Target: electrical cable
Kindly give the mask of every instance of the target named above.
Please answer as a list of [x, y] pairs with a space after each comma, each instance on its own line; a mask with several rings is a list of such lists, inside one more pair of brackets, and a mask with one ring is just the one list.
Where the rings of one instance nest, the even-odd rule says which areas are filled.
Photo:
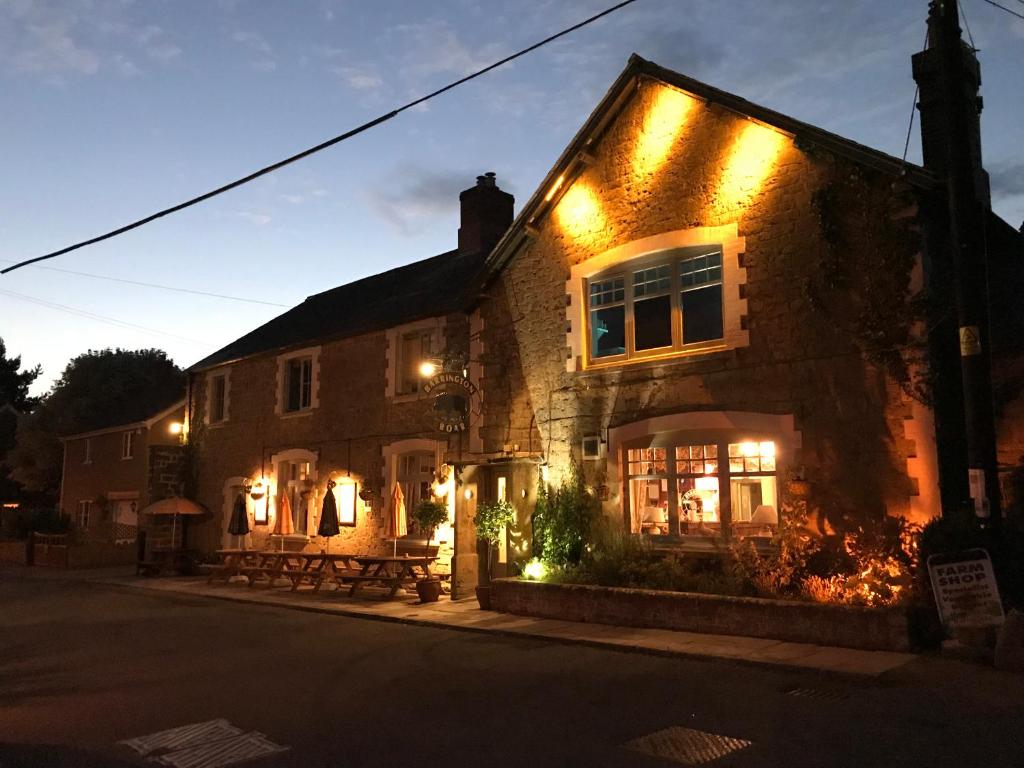
[[4, 289], [0, 289], [1, 294], [49, 308], [118, 327], [146, 332], [176, 339], [200, 346], [210, 348], [214, 346], [209, 343], [129, 322], [94, 313], [74, 307], [50, 301]]
[[960, 15], [963, 19], [970, 43], [972, 51], [977, 52], [978, 50], [975, 44], [965, 10], [965, 6], [962, 0], [957, 0], [957, 4], [960, 12]]
[[[222, 294], [140, 281], [95, 274], [46, 266], [40, 266], [36, 268], [73, 275], [139, 286], [209, 297], [276, 307], [288, 308], [294, 305], [283, 304], [262, 300]], [[0, 259], [0, 261], [12, 264], [17, 263], [7, 259]]]
[[[904, 148], [902, 156], [902, 163], [906, 164], [906, 160], [909, 149], [917, 106], [917, 102], [919, 94], [919, 85], [916, 84], [910, 114]], [[926, 26], [926, 32], [922, 50], [926, 50], [928, 46], [929, 36]]]
[[993, 0], [982, 0], [985, 2], [994, 7], [1002, 10], [1020, 19], [1024, 20], [1024, 13], [1020, 13], [1010, 9], [998, 3]]
[[0, 275], [5, 274], [25, 266], [62, 255], [70, 252], [120, 235], [168, 215], [185, 209], [241, 186], [344, 141], [391, 119], [403, 112], [428, 101], [594, 22], [637, 1], [633, 0], [624, 0], [615, 5], [521, 50], [378, 117], [337, 136], [205, 193], [103, 234], [44, 255], [21, 261], [0, 271]]

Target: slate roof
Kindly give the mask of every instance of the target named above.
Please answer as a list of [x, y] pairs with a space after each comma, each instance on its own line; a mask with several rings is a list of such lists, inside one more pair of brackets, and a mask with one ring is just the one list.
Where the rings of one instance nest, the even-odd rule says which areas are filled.
[[320, 341], [357, 335], [459, 310], [466, 305], [466, 290], [474, 280], [483, 262], [483, 255], [455, 250], [352, 282], [309, 297], [299, 305], [266, 323], [191, 366], [188, 371], [196, 372], [258, 354], [289, 349]]

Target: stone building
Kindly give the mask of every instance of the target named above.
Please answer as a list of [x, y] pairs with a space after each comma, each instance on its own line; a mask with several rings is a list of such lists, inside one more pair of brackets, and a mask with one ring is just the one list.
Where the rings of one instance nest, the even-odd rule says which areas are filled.
[[[196, 543], [209, 549], [229, 542], [225, 527], [234, 498], [244, 491], [258, 544], [269, 543], [285, 497], [297, 532], [279, 544], [313, 548], [317, 515], [330, 478], [346, 524], [337, 550], [366, 552], [384, 548], [385, 512], [397, 484], [409, 504], [434, 493], [449, 505], [451, 525], [441, 531], [458, 595], [477, 582], [483, 567], [471, 521], [480, 500], [506, 498], [520, 516], [498, 548], [501, 570], [530, 555], [530, 518], [540, 477], [556, 484], [575, 464], [621, 530], [658, 536], [666, 545], [707, 549], [733, 536], [769, 541], [793, 501], [806, 500], [822, 532], [894, 514], [923, 522], [941, 511], [935, 423], [926, 358], [930, 312], [911, 298], [937, 284], [924, 237], [940, 191], [933, 173], [634, 57], [513, 222], [512, 201], [487, 174], [463, 194], [458, 249], [320, 294], [192, 367], [190, 378], [190, 437], [197, 449], [197, 499], [216, 513]], [[1010, 286], [1020, 283], [1020, 237], [992, 215], [992, 259]], [[1021, 360], [1017, 346], [1006, 341], [1006, 360]], [[1004, 412], [1016, 412], [1014, 394]]]
[[182, 494], [184, 450], [182, 438], [186, 402], [181, 400], [146, 418], [61, 438], [64, 451], [59, 508], [82, 538], [123, 543], [134, 541], [138, 531], [148, 522], [140, 519], [139, 512], [152, 502], [169, 496]]

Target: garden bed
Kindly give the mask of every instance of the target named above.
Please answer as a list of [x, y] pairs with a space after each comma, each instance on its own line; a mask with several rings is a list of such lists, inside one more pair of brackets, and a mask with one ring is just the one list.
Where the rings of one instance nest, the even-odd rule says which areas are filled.
[[715, 634], [744, 636], [870, 650], [907, 651], [910, 647], [908, 622], [905, 611], [899, 608], [871, 608], [755, 598], [531, 581], [513, 578], [493, 580], [491, 600], [494, 610], [519, 615], [622, 626], [666, 629]]

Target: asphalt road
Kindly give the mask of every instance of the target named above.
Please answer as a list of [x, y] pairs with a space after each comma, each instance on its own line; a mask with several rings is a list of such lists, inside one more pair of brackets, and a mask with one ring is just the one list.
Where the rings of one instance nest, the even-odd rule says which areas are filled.
[[696, 743], [721, 756], [708, 766], [1014, 766], [1024, 766], [1024, 679], [968, 665], [923, 659], [882, 680], [858, 680], [715, 661], [696, 661], [443, 630], [92, 585], [75, 581], [29, 578], [22, 569], [0, 569], [0, 767], [154, 765], [118, 742], [185, 725], [223, 718], [244, 732], [256, 731], [288, 750], [236, 765], [275, 768], [286, 766], [356, 768], [371, 766], [664, 766], [679, 765], [623, 746], [636, 739], [672, 727], [690, 729], [658, 742], [684, 751]]

